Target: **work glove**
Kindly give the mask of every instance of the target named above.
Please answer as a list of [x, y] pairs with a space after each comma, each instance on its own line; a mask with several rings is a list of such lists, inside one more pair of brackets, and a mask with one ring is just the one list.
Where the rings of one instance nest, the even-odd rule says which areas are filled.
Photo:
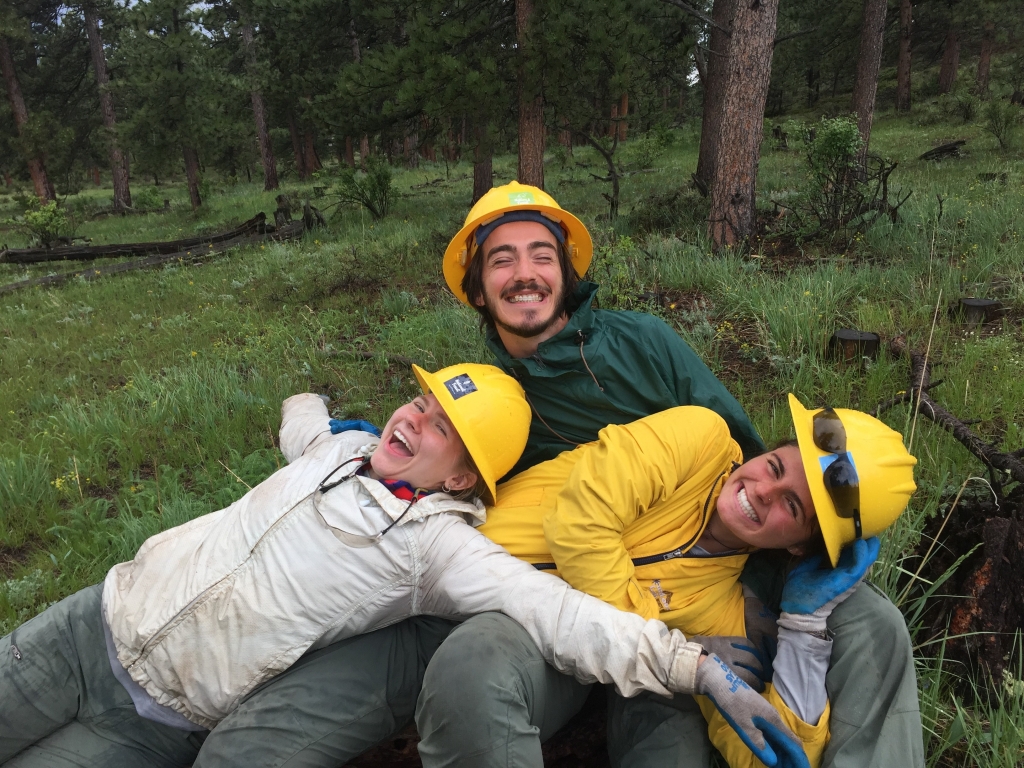
[[702, 636], [698, 635], [688, 637], [688, 641], [700, 644], [709, 654], [713, 654], [726, 663], [738, 677], [757, 692], [763, 692], [765, 683], [770, 682], [770, 677], [764, 678], [763, 661], [757, 648], [746, 636]]
[[331, 419], [329, 423], [332, 434], [337, 434], [348, 431], [356, 430], [369, 433], [377, 437], [381, 437], [381, 432], [379, 428], [367, 421], [359, 419], [341, 420], [335, 419]]
[[758, 760], [771, 768], [810, 768], [800, 740], [785, 724], [776, 710], [768, 701], [749, 687], [717, 656], [711, 653], [698, 667], [695, 680], [695, 691], [708, 697]]
[[881, 541], [876, 537], [857, 540], [842, 551], [838, 564], [835, 568], [820, 568], [824, 557], [819, 555], [809, 558], [795, 568], [789, 575], [783, 589], [781, 605], [782, 613], [778, 622], [780, 627], [806, 632], [819, 633], [826, 631], [826, 620], [836, 606], [852, 595], [879, 554]]
[[773, 678], [773, 663], [778, 649], [778, 615], [754, 593], [750, 587], [743, 585], [744, 607], [744, 621], [747, 637], [755, 649], [762, 665], [761, 679], [768, 683]]

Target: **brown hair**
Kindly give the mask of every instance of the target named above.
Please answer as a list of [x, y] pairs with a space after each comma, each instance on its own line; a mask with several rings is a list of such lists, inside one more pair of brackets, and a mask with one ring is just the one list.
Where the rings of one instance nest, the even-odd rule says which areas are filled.
[[468, 488], [450, 493], [453, 499], [460, 501], [470, 501], [474, 498], [480, 498], [487, 505], [493, 505], [494, 500], [491, 496], [488, 486], [467, 448], [464, 446], [462, 459], [465, 470], [476, 475], [477, 479], [476, 484]]
[[[479, 248], [466, 269], [461, 286], [471, 306], [479, 313], [481, 326], [494, 330], [495, 322], [485, 303], [479, 306], [476, 302], [484, 296], [482, 248]], [[569, 306], [578, 285], [579, 280], [566, 247], [560, 243], [556, 244], [563, 286], [562, 294], [559, 298], [562, 311], [570, 311], [575, 308]]]

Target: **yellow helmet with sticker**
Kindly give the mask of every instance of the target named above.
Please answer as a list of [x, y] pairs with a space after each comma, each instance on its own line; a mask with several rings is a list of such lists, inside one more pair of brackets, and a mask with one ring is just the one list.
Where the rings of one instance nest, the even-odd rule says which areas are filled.
[[512, 181], [508, 184], [492, 188], [471, 208], [463, 226], [450, 242], [444, 255], [443, 271], [447, 284], [458, 299], [468, 304], [468, 299], [462, 288], [463, 277], [478, 248], [476, 235], [479, 228], [491, 226], [507, 214], [518, 211], [531, 211], [539, 213], [546, 221], [554, 224], [564, 235], [564, 246], [577, 275], [582, 277], [589, 267], [593, 254], [593, 244], [591, 236], [583, 223], [577, 218], [561, 208], [554, 198], [539, 188]]
[[526, 445], [531, 419], [531, 411], [522, 388], [516, 380], [493, 365], [463, 363], [431, 373], [416, 365], [411, 367], [423, 391], [434, 395], [459, 434], [488, 489], [493, 504], [496, 482], [511, 470], [520, 457]]

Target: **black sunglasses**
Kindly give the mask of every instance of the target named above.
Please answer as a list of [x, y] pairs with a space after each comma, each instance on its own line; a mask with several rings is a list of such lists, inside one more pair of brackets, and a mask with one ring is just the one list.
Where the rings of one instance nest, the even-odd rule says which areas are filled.
[[848, 457], [846, 449], [847, 438], [845, 429], [837, 413], [830, 407], [826, 407], [813, 416], [813, 442], [820, 450], [836, 455], [836, 459], [824, 470], [823, 477], [824, 484], [839, 517], [853, 520], [857, 539], [862, 538], [859, 492], [859, 480], [855, 467]]

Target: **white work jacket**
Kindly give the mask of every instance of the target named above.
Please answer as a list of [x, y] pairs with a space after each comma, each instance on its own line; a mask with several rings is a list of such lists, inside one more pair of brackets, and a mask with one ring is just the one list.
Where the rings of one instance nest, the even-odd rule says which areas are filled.
[[[329, 433], [327, 408], [317, 395], [303, 394], [284, 401], [280, 448], [290, 463], [227, 508], [149, 538], [132, 561], [114, 566], [105, 578], [102, 607], [121, 665], [151, 697], [201, 726], [213, 728], [254, 688], [285, 670], [307, 651], [420, 614], [462, 619], [484, 611], [500, 610], [524, 626], [550, 663], [582, 681], [612, 683], [627, 697], [646, 689], [663, 695], [692, 692], [701, 647], [658, 621], [619, 611], [516, 559], [466, 523], [483, 521], [484, 508], [437, 492], [418, 501], [392, 530], [372, 546], [351, 546], [345, 534], [372, 537], [400, 516], [409, 506], [372, 478], [354, 476], [314, 500], [314, 492], [331, 471], [355, 457], [369, 456], [379, 440], [363, 432]], [[358, 460], [337, 471], [332, 481], [358, 466]]]

